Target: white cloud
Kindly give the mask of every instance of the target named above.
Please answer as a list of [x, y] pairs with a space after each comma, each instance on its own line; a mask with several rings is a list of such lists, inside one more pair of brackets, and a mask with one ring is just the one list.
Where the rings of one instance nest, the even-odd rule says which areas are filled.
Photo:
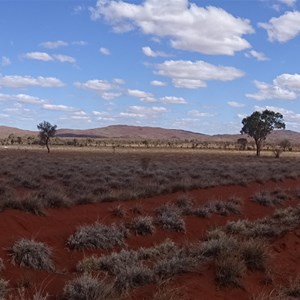
[[265, 61], [270, 59], [264, 54], [265, 53], [254, 51], [256, 50], [251, 50], [246, 53], [245, 54], [246, 57], [250, 58], [252, 57], [258, 60], [259, 61]]
[[134, 97], [139, 98], [141, 101], [146, 102], [155, 102], [157, 101], [154, 96], [150, 93], [145, 92], [140, 90], [134, 90], [128, 89], [128, 95]]
[[88, 43], [85, 41], [82, 40], [78, 41], [74, 41], [73, 40], [72, 45], [82, 46], [86, 46]]
[[11, 60], [7, 57], [6, 56], [2, 56], [1, 63], [2, 66], [7, 66], [11, 64]]
[[161, 81], [155, 80], [154, 80], [150, 82], [151, 85], [156, 86], [163, 87], [161, 86], [165, 86], [168, 84], [166, 83]]
[[281, 74], [273, 80], [272, 84], [268, 84], [264, 82], [254, 81], [255, 84], [258, 89], [258, 92], [253, 94], [246, 94], [247, 97], [252, 98], [258, 100], [275, 99], [292, 100], [296, 99], [300, 93], [300, 74]]
[[64, 105], [45, 104], [44, 103], [42, 107], [47, 110], [62, 111], [68, 112], [72, 112], [77, 110], [76, 108]]
[[145, 34], [160, 37], [166, 37], [170, 39], [171, 44], [174, 48], [214, 55], [224, 54], [225, 55], [234, 55], [235, 51], [240, 51], [251, 47], [248, 41], [243, 38], [244, 35], [254, 32], [249, 20], [237, 18], [220, 8], [209, 6], [207, 8], [201, 7], [187, 0], [146, 0], [141, 4], [133, 4], [122, 1], [118, 1], [98, 0], [96, 6], [91, 9], [91, 18], [95, 20], [103, 18], [112, 25], [115, 32], [125, 32], [138, 28]]
[[51, 55], [45, 52], [29, 52], [24, 55], [24, 57], [28, 59], [41, 60], [46, 62], [50, 61], [54, 61], [65, 62], [74, 63], [76, 62], [75, 58], [74, 58], [70, 56], [58, 54]]
[[145, 55], [149, 57], [167, 57], [170, 56], [166, 54], [166, 53], [158, 51], [154, 51], [149, 47], [143, 47], [142, 50], [144, 54]]
[[57, 55], [53, 55], [53, 56], [56, 61], [63, 62], [74, 63], [76, 62], [75, 58], [74, 58], [70, 56], [58, 54]]
[[115, 79], [111, 82], [104, 80], [95, 79], [93, 80], [89, 80], [84, 83], [76, 82], [73, 84], [78, 88], [80, 88], [88, 90], [95, 92], [100, 95], [103, 99], [108, 100], [112, 100], [117, 98], [121, 96], [123, 94], [119, 91], [121, 87], [121, 85], [125, 82], [121, 79]]
[[54, 60], [52, 56], [47, 53], [43, 52], [29, 52], [24, 55], [25, 58], [30, 59], [46, 61], [52, 61]]
[[0, 101], [15, 101], [19, 103], [24, 103], [37, 105], [41, 105], [47, 102], [44, 100], [40, 98], [25, 94], [9, 95], [11, 94], [0, 94]]
[[278, 0], [279, 2], [286, 5], [290, 7], [292, 7], [296, 4], [297, 0]]
[[110, 55], [111, 54], [109, 49], [107, 48], [101, 47], [99, 50], [99, 52], [103, 54], [104, 55]]
[[245, 107], [245, 104], [233, 101], [228, 101], [227, 104], [232, 107], [238, 108]]
[[16, 88], [20, 88], [28, 86], [50, 87], [60, 87], [64, 86], [64, 83], [60, 80], [54, 77], [46, 77], [38, 76], [40, 77], [23, 76], [13, 75], [5, 76], [1, 76], [0, 74], [0, 88], [3, 87]]
[[160, 97], [160, 101], [165, 104], [186, 104], [187, 102], [184, 98], [180, 97], [170, 96], [166, 96], [161, 98]]
[[59, 40], [57, 41], [49, 41], [40, 43], [40, 46], [46, 48], [51, 49], [55, 49], [60, 47], [64, 47], [68, 46], [68, 43], [64, 41]]
[[213, 116], [213, 115], [209, 113], [203, 112], [196, 110], [192, 110], [188, 112], [188, 115], [196, 117], [208, 117]]
[[211, 80], [230, 81], [244, 76], [244, 72], [240, 70], [233, 67], [217, 66], [201, 61], [191, 62], [193, 61], [182, 61], [184, 60], [176, 61], [171, 60], [169, 61], [165, 61], [164, 63], [156, 65], [157, 74], [171, 78], [174, 86], [176, 87], [191, 88], [198, 88], [207, 86], [206, 81]]
[[299, 33], [300, 35], [300, 12], [298, 11], [289, 11], [291, 12], [287, 12], [283, 15], [277, 18], [275, 17], [271, 18], [268, 23], [259, 23], [258, 26], [267, 30], [268, 35], [268, 39], [271, 41], [286, 42], [291, 39], [295, 38]]
[[126, 112], [122, 112], [120, 113], [120, 117], [131, 118], [147, 118], [145, 119], [159, 118], [162, 114], [167, 112], [167, 109], [163, 107], [155, 107], [157, 106], [152, 107], [136, 106], [130, 106], [127, 110]]

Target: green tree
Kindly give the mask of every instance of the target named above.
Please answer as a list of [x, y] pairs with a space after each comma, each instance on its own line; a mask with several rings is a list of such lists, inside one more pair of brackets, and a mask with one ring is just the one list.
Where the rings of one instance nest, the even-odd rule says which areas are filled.
[[275, 129], [285, 129], [285, 125], [282, 114], [268, 110], [264, 110], [262, 113], [258, 111], [254, 112], [249, 116], [244, 118], [242, 121], [243, 126], [241, 130], [241, 134], [246, 134], [253, 138], [255, 142], [256, 146], [256, 156], [260, 156], [261, 149], [264, 141], [269, 134]]
[[56, 133], [56, 131], [57, 125], [53, 125], [46, 121], [43, 121], [37, 125], [38, 130], [40, 131], [39, 134], [40, 142], [44, 145], [45, 145], [48, 151], [48, 153], [50, 153], [49, 142], [51, 137], [52, 139]]
[[284, 151], [285, 151], [291, 147], [291, 142], [287, 139], [282, 140], [279, 144], [279, 145], [283, 150]]

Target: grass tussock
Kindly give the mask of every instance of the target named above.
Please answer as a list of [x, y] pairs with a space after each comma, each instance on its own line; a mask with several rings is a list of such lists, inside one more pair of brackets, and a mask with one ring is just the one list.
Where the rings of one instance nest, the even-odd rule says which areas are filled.
[[35, 269], [40, 269], [48, 271], [54, 271], [54, 264], [51, 258], [52, 252], [49, 246], [41, 242], [38, 242], [34, 240], [25, 239], [17, 240], [9, 250], [11, 258], [13, 264], [19, 265], [21, 267], [27, 267]]
[[67, 245], [70, 249], [74, 250], [91, 249], [110, 249], [116, 246], [120, 246], [124, 245], [125, 239], [128, 235], [128, 230], [122, 225], [118, 225], [114, 224], [110, 225], [105, 225], [97, 222], [92, 225], [81, 226], [77, 229], [75, 233], [70, 236], [67, 241]]

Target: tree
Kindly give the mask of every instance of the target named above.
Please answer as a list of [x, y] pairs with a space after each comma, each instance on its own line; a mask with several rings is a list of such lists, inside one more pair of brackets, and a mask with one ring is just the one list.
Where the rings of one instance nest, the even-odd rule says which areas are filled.
[[238, 146], [239, 144], [239, 149], [242, 150], [246, 150], [246, 147], [248, 142], [246, 138], [239, 138], [237, 141]]
[[55, 136], [57, 125], [53, 125], [46, 121], [43, 121], [37, 125], [38, 130], [40, 131], [39, 134], [40, 142], [46, 146], [48, 151], [49, 154], [50, 152], [49, 144], [50, 138], [54, 137]]
[[243, 126], [241, 130], [241, 134], [246, 134], [253, 138], [255, 142], [256, 146], [256, 155], [260, 157], [260, 154], [263, 142], [270, 133], [275, 129], [285, 129], [285, 125], [282, 114], [268, 110], [264, 110], [262, 113], [258, 111], [254, 112], [249, 116], [244, 118], [242, 121]]
[[283, 150], [284, 151], [285, 151], [291, 147], [291, 142], [287, 139], [282, 140], [279, 144], [279, 145]]

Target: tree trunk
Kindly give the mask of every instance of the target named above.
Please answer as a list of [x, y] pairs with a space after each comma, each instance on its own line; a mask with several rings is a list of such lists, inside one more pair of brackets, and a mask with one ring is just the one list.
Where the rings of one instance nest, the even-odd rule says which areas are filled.
[[48, 144], [49, 142], [48, 138], [45, 143], [48, 153], [50, 153], [50, 149]]
[[259, 157], [260, 156], [261, 148], [261, 141], [259, 140], [255, 140], [256, 146], [256, 156]]

